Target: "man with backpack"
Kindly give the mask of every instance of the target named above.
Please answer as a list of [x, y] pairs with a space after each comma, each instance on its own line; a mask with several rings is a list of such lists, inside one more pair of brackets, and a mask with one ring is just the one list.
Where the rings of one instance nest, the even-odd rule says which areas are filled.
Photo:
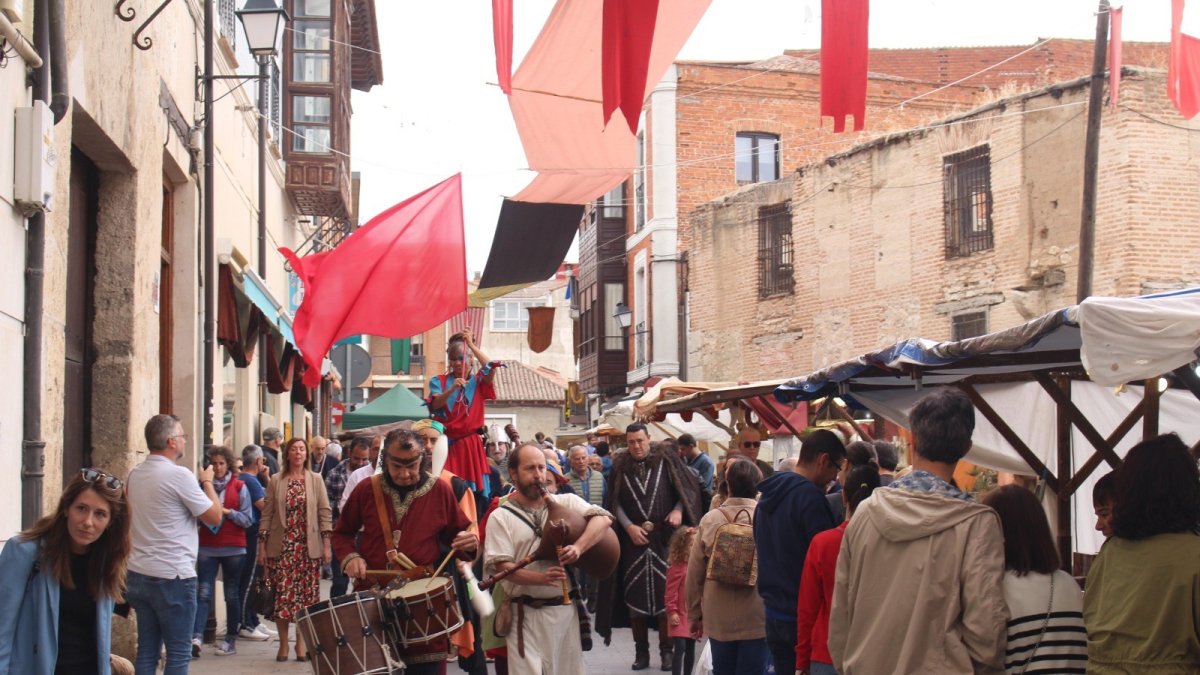
[[804, 436], [795, 472], [777, 472], [757, 485], [760, 495], [754, 522], [754, 533], [758, 555], [758, 590], [764, 604], [766, 621], [766, 639], [777, 673], [795, 671], [795, 645], [797, 637], [796, 611], [801, 571], [812, 537], [837, 525], [824, 493], [824, 486], [835, 478], [846, 459], [845, 446], [833, 431], [817, 429]]

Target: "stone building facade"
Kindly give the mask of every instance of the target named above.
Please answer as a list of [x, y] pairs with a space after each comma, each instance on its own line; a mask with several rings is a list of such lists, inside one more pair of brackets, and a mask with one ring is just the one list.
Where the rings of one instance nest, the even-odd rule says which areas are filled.
[[[187, 465], [195, 465], [204, 445], [204, 415], [213, 415], [213, 443], [229, 443], [236, 449], [256, 439], [266, 422], [301, 436], [311, 429], [311, 417], [286, 394], [260, 394], [259, 352], [249, 367], [233, 368], [222, 348], [211, 344], [215, 361], [213, 409], [203, 411], [203, 291], [216, 293], [217, 279], [203, 279], [204, 256], [235, 267], [239, 283], [256, 289], [259, 302], [271, 305], [275, 332], [288, 333], [289, 274], [275, 247], [302, 249], [321, 215], [299, 206], [287, 186], [285, 158], [295, 135], [291, 121], [277, 114], [289, 93], [287, 78], [271, 77], [265, 210], [267, 226], [266, 269], [258, 269], [258, 100], [253, 83], [243, 87], [237, 79], [216, 80], [213, 120], [203, 120], [197, 73], [203, 68], [204, 0], [169, 3], [136, 37], [153, 40], [148, 49], [134, 47], [135, 33], [153, 11], [137, 5], [134, 20], [122, 21], [111, 2], [64, 2], [66, 114], [54, 128], [50, 154], [56, 159], [53, 204], [45, 220], [43, 343], [40, 363], [26, 362], [20, 336], [29, 320], [23, 308], [25, 257], [24, 219], [11, 198], [13, 154], [0, 158], [0, 350], [0, 368], [16, 373], [35, 368], [42, 372], [41, 434], [45, 442], [44, 508], [52, 508], [65, 481], [86, 464], [122, 477], [146, 456], [143, 425], [152, 414], [171, 411], [181, 417], [188, 439]], [[0, 408], [1, 541], [17, 531], [19, 523], [23, 401], [19, 384], [5, 390]], [[214, 75], [230, 78], [258, 73], [230, 0], [214, 0]], [[11, 139], [14, 109], [31, 105], [22, 62], [10, 61], [0, 72], [0, 138]], [[205, 123], [214, 127], [214, 184], [203, 185], [202, 131]], [[202, 251], [203, 194], [214, 194], [215, 250]], [[309, 11], [355, 12], [373, 7], [370, 0], [342, 3], [308, 2]], [[32, 34], [34, 0], [17, 0], [22, 32]], [[373, 20], [357, 40], [375, 40]], [[273, 70], [286, 73], [285, 58], [275, 57]], [[296, 34], [285, 31], [279, 44], [290, 45]], [[295, 17], [295, 0], [285, 0]]]
[[[1075, 302], [1087, 91], [1086, 77], [1024, 94], [1004, 98], [933, 125], [883, 137], [803, 167], [777, 182], [747, 187], [694, 210], [690, 262], [689, 380], [705, 381], [793, 377], [911, 336], [947, 340], [1006, 328]], [[1169, 103], [1162, 70], [1126, 70], [1118, 110], [1104, 113], [1101, 130], [1093, 294], [1127, 296], [1200, 284], [1200, 205], [1193, 135]], [[793, 289], [767, 283], [789, 275]]]

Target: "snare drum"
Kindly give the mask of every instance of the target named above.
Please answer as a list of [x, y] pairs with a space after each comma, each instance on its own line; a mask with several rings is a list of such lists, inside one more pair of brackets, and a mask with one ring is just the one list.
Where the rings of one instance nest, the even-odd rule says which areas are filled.
[[375, 594], [370, 592], [360, 592], [327, 600], [307, 607], [298, 614], [296, 622], [310, 653], [313, 672], [317, 675], [391, 675], [404, 672], [405, 666], [389, 642], [383, 626], [379, 602]]
[[459, 608], [453, 581], [441, 576], [409, 580], [398, 579], [390, 583], [380, 598], [384, 621], [391, 634], [393, 644], [405, 649], [413, 645], [421, 645], [452, 633], [463, 625], [463, 618]]

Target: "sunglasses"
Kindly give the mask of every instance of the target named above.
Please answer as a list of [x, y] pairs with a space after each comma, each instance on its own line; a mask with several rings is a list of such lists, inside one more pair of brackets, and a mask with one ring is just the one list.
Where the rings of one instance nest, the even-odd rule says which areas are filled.
[[744, 448], [759, 448], [761, 445], [761, 441], [743, 441], [741, 445]]
[[81, 477], [87, 482], [102, 488], [106, 488], [114, 493], [120, 491], [123, 486], [123, 482], [119, 479], [95, 468], [85, 468], [81, 470]]

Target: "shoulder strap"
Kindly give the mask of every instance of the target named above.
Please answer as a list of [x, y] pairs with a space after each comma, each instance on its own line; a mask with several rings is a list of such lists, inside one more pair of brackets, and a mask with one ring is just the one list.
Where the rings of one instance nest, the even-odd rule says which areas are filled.
[[541, 528], [534, 523], [523, 513], [518, 509], [511, 506], [509, 502], [506, 502], [499, 507], [505, 509], [514, 514], [521, 521], [531, 528], [535, 535], [540, 538], [541, 536]]
[[391, 544], [386, 553], [387, 559], [391, 561], [398, 557], [397, 544], [394, 538], [391, 520], [384, 498], [382, 487], [382, 474], [374, 474], [370, 478], [375, 503], [380, 523], [383, 528], [383, 535], [386, 545]]

